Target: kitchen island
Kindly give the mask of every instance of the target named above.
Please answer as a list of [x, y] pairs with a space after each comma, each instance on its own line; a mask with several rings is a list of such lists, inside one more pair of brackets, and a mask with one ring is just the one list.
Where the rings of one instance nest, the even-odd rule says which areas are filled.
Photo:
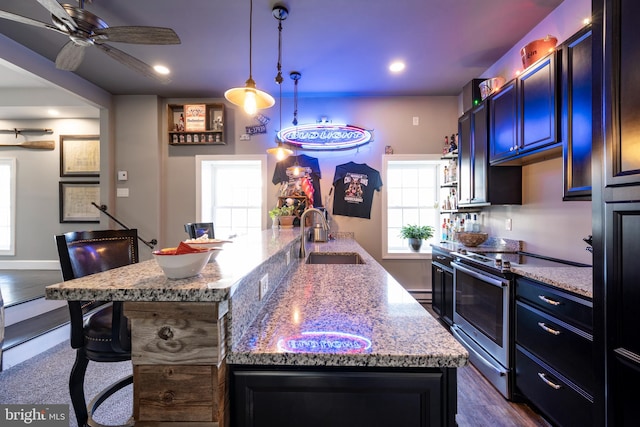
[[298, 257], [300, 229], [287, 230], [267, 230], [252, 236], [236, 239], [197, 277], [179, 280], [166, 280], [155, 259], [47, 287], [47, 298], [69, 300], [125, 300], [125, 312], [131, 321], [134, 374], [134, 416], [137, 426], [165, 422], [198, 422], [203, 426], [226, 425], [252, 425], [278, 416], [278, 425], [313, 425], [312, 419], [322, 419], [322, 425], [354, 425], [352, 419], [378, 420], [390, 417], [416, 425], [455, 425], [456, 399], [456, 368], [467, 365], [469, 353], [422, 307], [347, 233], [327, 243], [307, 243], [307, 252], [358, 253], [364, 264], [307, 264]]

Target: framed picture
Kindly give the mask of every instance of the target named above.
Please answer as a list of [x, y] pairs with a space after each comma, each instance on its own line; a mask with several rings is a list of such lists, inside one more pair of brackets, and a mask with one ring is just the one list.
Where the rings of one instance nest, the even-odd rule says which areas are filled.
[[60, 177], [98, 177], [100, 172], [100, 143], [98, 135], [60, 135]]
[[83, 222], [98, 223], [100, 219], [100, 210], [90, 203], [94, 202], [100, 206], [100, 189], [99, 182], [59, 182], [60, 223], [79, 223]]

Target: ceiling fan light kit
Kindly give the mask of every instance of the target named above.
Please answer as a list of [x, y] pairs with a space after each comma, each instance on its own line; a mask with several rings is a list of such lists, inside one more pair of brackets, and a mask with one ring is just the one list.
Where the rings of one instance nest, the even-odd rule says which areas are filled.
[[51, 13], [53, 25], [4, 11], [0, 11], [0, 18], [22, 23], [54, 31], [66, 35], [70, 40], [62, 47], [57, 56], [55, 62], [57, 68], [68, 71], [74, 71], [79, 67], [83, 60], [86, 47], [95, 46], [117, 61], [148, 77], [156, 78], [163, 83], [169, 83], [167, 76], [156, 73], [152, 67], [144, 62], [106, 43], [107, 42], [117, 42], [134, 44], [163, 45], [180, 44], [181, 42], [175, 31], [169, 28], [142, 26], [132, 26], [110, 27], [99, 17], [84, 9], [84, 0], [79, 0], [79, 7], [67, 4], [61, 4], [54, 0], [36, 0]]
[[253, 0], [250, 0], [249, 40], [249, 77], [245, 83], [245, 87], [237, 87], [225, 91], [224, 96], [227, 100], [235, 105], [242, 107], [247, 114], [251, 115], [255, 115], [258, 110], [272, 107], [275, 103], [275, 99], [267, 93], [256, 88], [256, 84], [252, 77], [252, 22]]

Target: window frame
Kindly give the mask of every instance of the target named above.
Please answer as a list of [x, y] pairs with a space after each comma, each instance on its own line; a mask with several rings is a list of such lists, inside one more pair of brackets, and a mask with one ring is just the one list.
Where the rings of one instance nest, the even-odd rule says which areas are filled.
[[[439, 154], [392, 154], [392, 155], [382, 155], [382, 173], [383, 181], [387, 190], [382, 192], [382, 248], [382, 259], [421, 259], [430, 260], [432, 257], [430, 245], [425, 241], [419, 253], [411, 252], [407, 246], [406, 252], [389, 252], [389, 245], [387, 233], [388, 227], [388, 194], [391, 188], [388, 184], [388, 167], [389, 161], [405, 161], [409, 162], [424, 161], [437, 165], [435, 176], [436, 199], [434, 203], [436, 211], [440, 212], [440, 207], [442, 176], [443, 167], [446, 163]], [[434, 225], [435, 229], [433, 238], [437, 239], [440, 232], [439, 227], [439, 223]]]
[[10, 235], [9, 240], [9, 249], [0, 249], [0, 256], [11, 256], [15, 255], [16, 227], [16, 202], [17, 174], [16, 167], [17, 163], [16, 158], [0, 158], [0, 164], [9, 166], [9, 182], [7, 186], [9, 190], [9, 231]]
[[[261, 210], [260, 230], [265, 230], [267, 226], [267, 222], [265, 212], [267, 212], [267, 155], [195, 155], [196, 171], [196, 221], [194, 222], [204, 222], [202, 215], [202, 166], [205, 161], [236, 161], [240, 162], [247, 161], [259, 161], [261, 166], [261, 175], [262, 179], [260, 192], [262, 199], [260, 204]], [[205, 222], [209, 222], [208, 218]], [[215, 228], [215, 220], [214, 225]]]

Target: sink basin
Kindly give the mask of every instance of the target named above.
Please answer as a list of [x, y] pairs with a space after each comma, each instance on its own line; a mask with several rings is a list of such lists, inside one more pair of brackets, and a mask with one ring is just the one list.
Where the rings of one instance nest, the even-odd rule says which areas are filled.
[[359, 254], [354, 252], [346, 253], [330, 253], [314, 252], [310, 252], [307, 259], [306, 263], [309, 264], [365, 264], [363, 260]]

